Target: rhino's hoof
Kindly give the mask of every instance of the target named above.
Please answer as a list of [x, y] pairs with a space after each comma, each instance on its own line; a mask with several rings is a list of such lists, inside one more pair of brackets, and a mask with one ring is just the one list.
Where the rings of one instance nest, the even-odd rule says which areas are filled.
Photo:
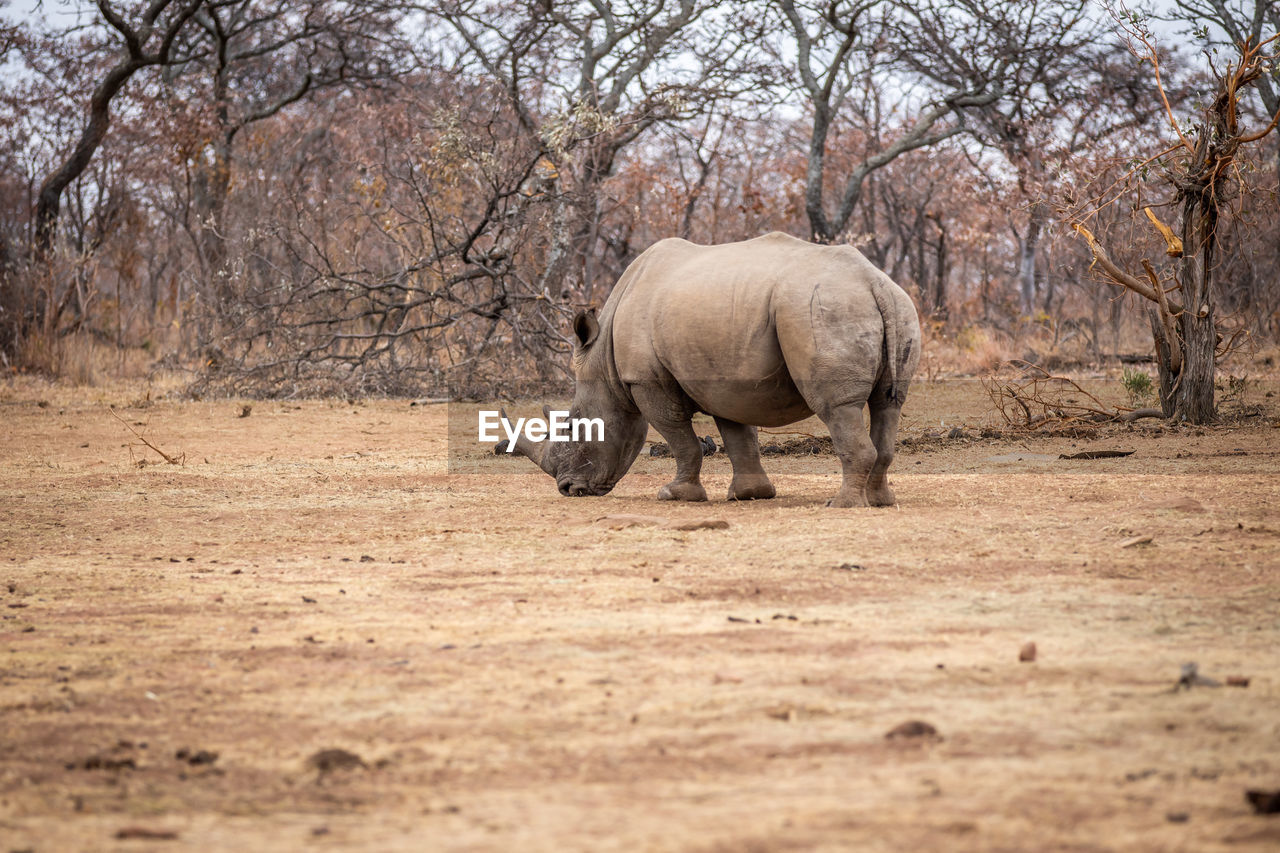
[[868, 505], [865, 499], [860, 495], [853, 496], [842, 493], [827, 501], [827, 507], [846, 508], [866, 507]]
[[870, 506], [881, 507], [894, 506], [896, 503], [896, 496], [893, 490], [887, 486], [873, 490], [869, 489], [867, 495], [867, 501]]
[[705, 490], [699, 483], [671, 483], [662, 487], [658, 494], [658, 500], [675, 500], [691, 502], [699, 502], [708, 500]]
[[731, 501], [736, 500], [742, 501], [747, 500], [770, 499], [776, 496], [776, 490], [772, 484], [767, 481], [750, 483], [740, 485], [732, 482], [728, 491], [727, 499]]

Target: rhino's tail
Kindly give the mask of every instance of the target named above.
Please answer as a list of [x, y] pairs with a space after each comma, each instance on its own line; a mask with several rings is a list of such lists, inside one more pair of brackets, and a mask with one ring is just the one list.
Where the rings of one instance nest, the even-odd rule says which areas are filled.
[[875, 276], [871, 288], [883, 321], [886, 366], [889, 376], [889, 381], [885, 396], [889, 402], [901, 405], [905, 400], [910, 379], [913, 354], [912, 349], [917, 336], [904, 335], [903, 310], [908, 307], [914, 312], [914, 307], [908, 302], [905, 307], [899, 297], [900, 290], [886, 277]]

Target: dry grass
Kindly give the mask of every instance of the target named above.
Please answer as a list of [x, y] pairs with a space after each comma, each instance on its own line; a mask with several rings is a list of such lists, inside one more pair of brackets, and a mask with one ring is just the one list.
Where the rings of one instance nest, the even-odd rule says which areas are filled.
[[118, 382], [136, 383], [153, 369], [154, 359], [147, 350], [140, 348], [118, 348], [113, 343], [101, 341], [89, 332], [49, 337], [37, 334], [23, 338], [16, 361], [28, 372], [55, 378], [72, 387], [91, 387]]

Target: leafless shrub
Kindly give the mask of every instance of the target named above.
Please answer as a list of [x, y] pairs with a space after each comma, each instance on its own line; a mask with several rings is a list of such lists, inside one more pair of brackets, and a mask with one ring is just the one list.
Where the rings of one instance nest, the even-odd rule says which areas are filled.
[[[457, 91], [452, 103], [441, 103], [439, 87], [399, 90], [395, 105], [380, 104], [373, 139], [333, 130], [311, 151], [296, 151], [300, 167], [284, 193], [253, 200], [264, 209], [267, 226], [247, 228], [231, 239], [234, 255], [225, 287], [234, 297], [225, 312], [227, 323], [207, 349], [202, 372], [191, 392], [271, 396], [324, 394], [473, 395], [483, 389], [516, 392], [563, 384], [568, 378], [554, 354], [567, 348], [559, 329], [567, 328], [568, 304], [539, 287], [529, 260], [530, 245], [549, 200], [540, 171], [548, 166], [540, 151], [509, 131], [510, 116], [483, 90]], [[368, 127], [369, 104], [345, 118]], [[347, 192], [335, 197], [328, 189], [345, 183]]]
[[1006, 367], [1016, 371], [1016, 376], [1004, 377], [994, 374], [982, 379], [982, 383], [995, 409], [1010, 427], [1031, 430], [1048, 429], [1057, 430], [1079, 424], [1118, 421], [1131, 422], [1139, 418], [1160, 416], [1160, 409], [1134, 409], [1108, 406], [1069, 377], [1052, 375], [1041, 367], [1021, 360], [1007, 362]]

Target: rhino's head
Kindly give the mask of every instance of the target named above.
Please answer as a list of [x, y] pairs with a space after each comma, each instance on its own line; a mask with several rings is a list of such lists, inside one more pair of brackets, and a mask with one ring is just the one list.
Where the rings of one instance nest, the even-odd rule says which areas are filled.
[[[574, 398], [569, 413], [570, 421], [597, 420], [603, 425], [603, 438], [598, 429], [584, 428], [579, 435], [589, 440], [531, 442], [522, 433], [516, 440], [513, 450], [531, 459], [555, 479], [560, 493], [566, 496], [605, 495], [628, 470], [641, 450], [647, 431], [647, 423], [635, 408], [625, 399], [622, 387], [609, 372], [608, 340], [599, 342], [601, 326], [592, 314], [578, 312], [573, 321], [575, 344], [573, 363], [576, 381]], [[544, 406], [543, 413], [550, 417], [548, 408]]]

